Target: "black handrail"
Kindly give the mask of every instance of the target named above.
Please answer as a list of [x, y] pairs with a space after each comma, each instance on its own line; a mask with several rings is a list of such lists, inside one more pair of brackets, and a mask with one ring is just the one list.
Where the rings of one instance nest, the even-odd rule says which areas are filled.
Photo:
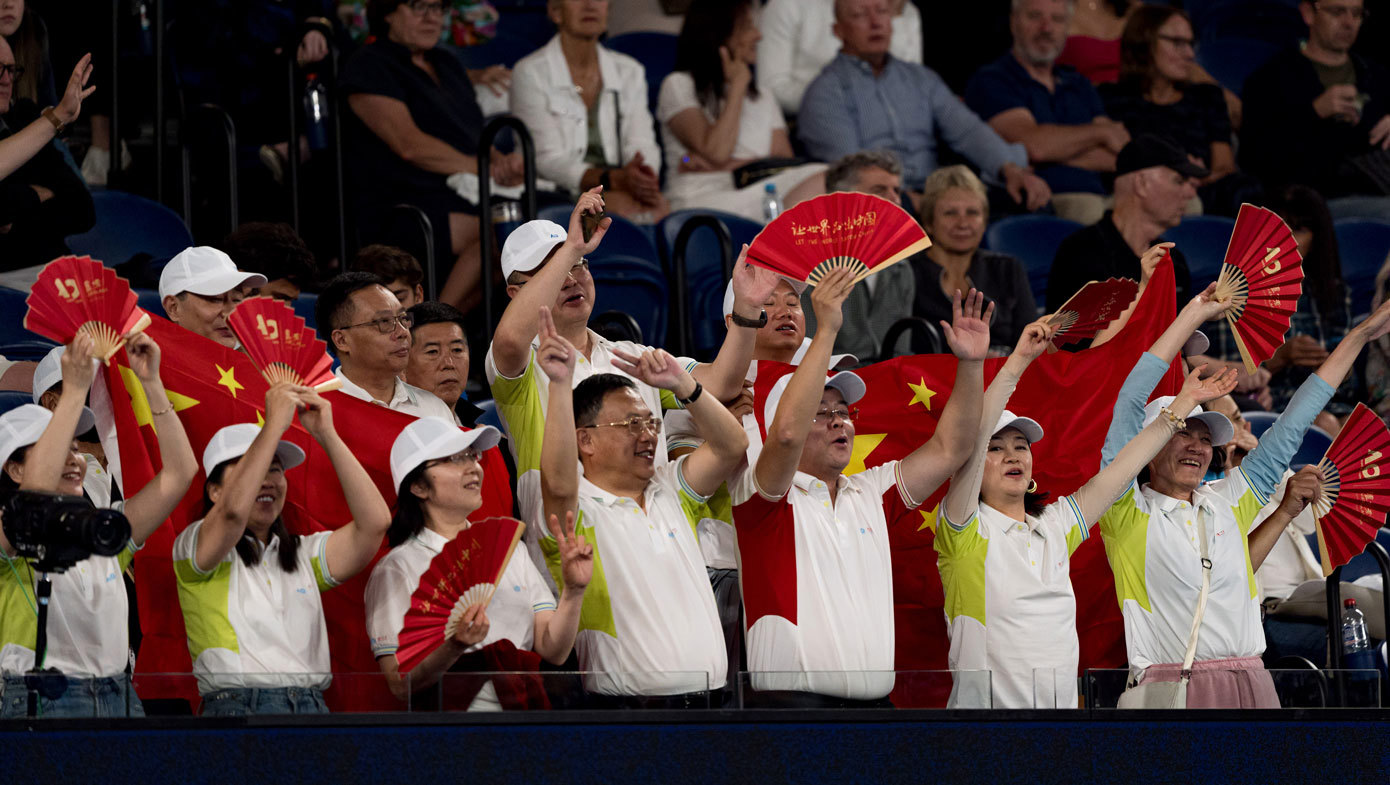
[[119, 120], [119, 74], [120, 48], [119, 33], [123, 0], [112, 0], [111, 31], [111, 61], [109, 65], [109, 84], [111, 108], [109, 113], [111, 162], [108, 170], [107, 188], [116, 189], [121, 178]]
[[490, 155], [494, 140], [504, 128], [512, 128], [523, 155], [524, 171], [524, 189], [522, 201], [523, 221], [535, 220], [537, 213], [535, 156], [534, 142], [528, 128], [520, 119], [510, 115], [502, 115], [488, 122], [482, 130], [478, 144], [479, 248], [483, 308], [486, 342], [490, 344], [495, 323], [493, 316], [493, 272], [492, 268], [493, 234], [490, 201], [491, 196]]
[[426, 278], [426, 293], [427, 299], [433, 300], [438, 298], [438, 291], [435, 264], [434, 235], [432, 223], [425, 211], [415, 205], [402, 203], [394, 206], [392, 210], [405, 212], [415, 219], [423, 235], [424, 241], [424, 258], [420, 260], [423, 264]]
[[[1329, 666], [1334, 672], [1340, 670], [1343, 666], [1345, 652], [1341, 634], [1342, 611], [1340, 593], [1340, 582], [1342, 567], [1338, 566], [1326, 579], [1326, 592], [1328, 617], [1329, 655]], [[1363, 553], [1369, 554], [1377, 561], [1384, 585], [1390, 586], [1390, 555], [1380, 543], [1374, 540], [1367, 544]], [[1337, 674], [1339, 702], [1345, 704], [1344, 680]], [[1390, 603], [1384, 609], [1386, 634], [1390, 636]], [[1382, 691], [1387, 686], [1382, 684]]]
[[943, 338], [937, 327], [922, 317], [913, 316], [900, 319], [891, 325], [886, 332], [879, 353], [878, 360], [891, 359], [893, 350], [903, 333], [911, 332], [915, 335], [925, 335], [930, 345], [930, 351], [921, 353], [934, 354], [943, 352], [944, 346]]
[[708, 228], [715, 232], [718, 240], [725, 282], [731, 278], [734, 260], [731, 232], [721, 219], [713, 215], [702, 214], [691, 217], [684, 222], [674, 241], [671, 255], [672, 273], [673, 279], [671, 310], [676, 323], [676, 354], [690, 355], [693, 344], [693, 332], [690, 315], [686, 258], [687, 245], [695, 232], [702, 228]]
[[[301, 231], [300, 208], [300, 170], [299, 149], [300, 121], [305, 69], [299, 66], [297, 59], [298, 43], [309, 31], [316, 30], [322, 33], [328, 45], [328, 53], [322, 62], [327, 64], [327, 82], [337, 95], [340, 53], [332, 26], [326, 22], [309, 20], [296, 29], [296, 38], [284, 46], [288, 69], [288, 126], [286, 186], [289, 192], [290, 222], [297, 233]], [[333, 158], [336, 234], [339, 263], [346, 264], [347, 243], [346, 238], [345, 201], [340, 115], [342, 108], [341, 102], [335, 102], [329, 112], [328, 147]]]
[[297, 235], [301, 232], [299, 200], [299, 173], [300, 165], [299, 126], [300, 74], [296, 56], [297, 45], [285, 46], [287, 63], [288, 123], [286, 165], [286, 185], [288, 193], [290, 225]]
[[188, 110], [180, 129], [184, 222], [193, 231], [191, 150], [195, 136], [194, 129], [197, 125], [194, 118], [198, 115], [206, 115], [210, 125], [218, 126], [223, 133], [228, 205], [228, 232], [235, 230], [239, 224], [239, 207], [238, 200], [239, 190], [236, 154], [236, 130], [234, 121], [226, 111], [216, 104], [202, 103]]
[[[165, 95], [165, 21], [164, 0], [153, 0], [154, 8], [153, 28], [154, 84], [155, 92], [154, 99], [155, 201], [164, 204], [165, 155], [167, 142], [167, 113]], [[111, 153], [114, 168], [119, 168], [120, 158], [119, 142], [115, 135], [114, 117], [113, 120]]]

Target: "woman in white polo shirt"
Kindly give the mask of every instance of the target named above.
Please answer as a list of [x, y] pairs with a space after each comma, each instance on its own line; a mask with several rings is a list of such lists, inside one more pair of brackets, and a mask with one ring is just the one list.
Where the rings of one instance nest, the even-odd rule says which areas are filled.
[[[153, 339], [141, 334], [129, 338], [126, 348], [130, 367], [141, 383], [158, 436], [163, 468], [143, 487], [111, 507], [123, 511], [131, 526], [131, 539], [116, 557], [91, 556], [53, 577], [47, 627], [47, 652], [41, 667], [59, 669], [67, 678], [67, 689], [55, 699], [40, 699], [39, 714], [46, 717], [143, 716], [142, 704], [131, 689], [129, 677], [128, 598], [121, 574], [131, 563], [135, 552], [164, 521], [183, 497], [196, 472], [195, 456], [159, 378], [160, 351]], [[53, 411], [29, 403], [0, 416], [0, 496], [17, 488], [81, 496], [88, 465], [76, 448], [74, 436], [93, 427], [93, 415], [83, 404], [95, 374], [91, 338], [78, 337], [61, 357], [62, 390]], [[21, 558], [0, 531], [0, 670], [4, 675], [0, 696], [0, 717], [20, 717], [28, 712], [23, 674], [34, 666], [37, 627], [36, 578], [29, 562]]]
[[473, 711], [546, 707], [538, 683], [510, 677], [440, 679], [446, 672], [535, 671], [541, 658], [558, 665], [568, 658], [576, 637], [584, 592], [593, 572], [593, 549], [576, 531], [572, 516], [562, 530], [553, 515], [549, 527], [560, 547], [563, 586], [558, 604], [525, 548], [514, 550], [487, 610], [475, 605], [466, 611], [456, 633], [407, 674], [400, 674], [396, 657], [398, 635], [420, 578], [444, 546], [472, 524], [468, 518], [482, 506], [482, 453], [498, 444], [501, 433], [487, 425], [467, 432], [440, 418], [423, 418], [407, 426], [393, 443], [391, 458], [393, 480], [398, 490], [397, 509], [387, 536], [392, 550], [374, 568], [366, 590], [367, 629], [374, 654], [397, 699], [411, 699], [413, 709], [463, 708]]
[[[389, 509], [372, 480], [335, 430], [329, 403], [309, 388], [278, 383], [267, 391], [264, 426], [246, 423], [224, 427], [213, 436], [204, 453], [206, 515], [179, 534], [173, 549], [175, 575], [204, 716], [327, 712], [321, 692], [331, 681], [327, 632], [320, 595], [364, 569], [376, 553], [390, 521]], [[306, 458], [302, 448], [281, 439], [298, 411], [302, 425], [322, 446], [335, 469], [353, 520], [337, 530], [302, 536], [290, 534], [281, 517], [287, 489], [285, 473]]]
[[[948, 706], [963, 708], [1076, 708], [1079, 646], [1076, 630], [1076, 604], [1069, 573], [1070, 555], [1089, 537], [1090, 528], [1172, 435], [1174, 419], [1160, 418], [1130, 441], [1111, 464], [1071, 495], [1045, 506], [1034, 478], [1032, 445], [1044, 437], [1037, 422], [1004, 409], [1022, 374], [1047, 346], [1055, 330], [1043, 320], [1029, 325], [985, 394], [977, 450], [952, 480], [935, 538], [951, 641], [948, 657], [955, 679]], [[1196, 405], [1229, 392], [1236, 382], [1233, 371], [1202, 382], [1194, 371], [1169, 409], [1180, 419]]]

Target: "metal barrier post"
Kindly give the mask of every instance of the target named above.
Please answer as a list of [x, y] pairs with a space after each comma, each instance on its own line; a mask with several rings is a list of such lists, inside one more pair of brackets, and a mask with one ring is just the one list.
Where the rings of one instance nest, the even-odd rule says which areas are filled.
[[[164, 204], [165, 150], [167, 143], [167, 123], [165, 97], [165, 0], [154, 0], [154, 18], [153, 22], [155, 99], [154, 113], [155, 177], [155, 201]], [[113, 116], [112, 139], [112, 153], [113, 169], [119, 169], [120, 157], [119, 141], [115, 137], [115, 125]]]
[[676, 279], [672, 292], [672, 314], [677, 324], [675, 353], [682, 355], [690, 355], [693, 344], [693, 335], [689, 302], [686, 257], [687, 246], [694, 232], [702, 228], [709, 228], [715, 232], [719, 242], [724, 279], [730, 278], [734, 261], [731, 232], [722, 220], [712, 215], [695, 215], [684, 222], [674, 242], [672, 252], [672, 276]]
[[109, 66], [109, 74], [111, 97], [111, 107], [109, 115], [110, 129], [110, 143], [112, 164], [109, 168], [107, 180], [107, 188], [116, 189], [121, 178], [119, 120], [119, 70], [120, 52], [119, 29], [121, 18], [122, 0], [111, 0], [111, 44], [112, 54]]
[[438, 298], [437, 276], [435, 266], [434, 235], [431, 221], [426, 213], [419, 207], [409, 204], [399, 204], [391, 209], [408, 213], [418, 224], [423, 234], [425, 242], [423, 263], [425, 274], [426, 293], [427, 299], [433, 300]]
[[491, 264], [493, 240], [490, 203], [491, 193], [490, 170], [490, 154], [494, 140], [504, 128], [511, 128], [517, 136], [517, 142], [522, 151], [524, 167], [523, 220], [534, 220], [537, 214], [535, 158], [533, 139], [525, 124], [515, 116], [505, 115], [494, 119], [483, 128], [478, 145], [479, 217], [479, 250], [481, 270], [482, 302], [485, 324], [486, 340], [490, 343], [494, 325], [492, 296], [494, 284]]

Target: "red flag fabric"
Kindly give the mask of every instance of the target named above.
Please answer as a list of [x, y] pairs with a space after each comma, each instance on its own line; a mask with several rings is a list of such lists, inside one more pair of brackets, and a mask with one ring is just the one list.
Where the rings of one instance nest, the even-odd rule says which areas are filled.
[[[1098, 472], [1101, 453], [1117, 394], [1130, 370], [1175, 317], [1172, 263], [1163, 261], [1124, 330], [1102, 346], [1078, 352], [1061, 351], [1039, 357], [1022, 377], [1009, 403], [1010, 411], [1036, 419], [1045, 429], [1046, 437], [1034, 447], [1034, 476], [1040, 488], [1054, 500], [1077, 489]], [[953, 355], [922, 355], [897, 358], [855, 370], [866, 383], [867, 393], [856, 405], [860, 410], [849, 474], [905, 456], [929, 439], [953, 388], [957, 363]], [[935, 509], [946, 492], [944, 486], [918, 509], [890, 523], [895, 603], [897, 670], [947, 670], [948, 641], [944, 613], [944, 596], [934, 549]], [[1116, 600], [1114, 581], [1099, 536], [1086, 541], [1072, 556], [1071, 575], [1076, 595], [1081, 668], [1123, 668], [1126, 663], [1123, 623]], [[901, 707], [944, 706], [950, 691], [950, 679], [900, 679], [891, 699]], [[777, 381], [795, 368], [760, 362], [753, 407], [765, 437], [765, 404]], [[1177, 360], [1153, 395], [1176, 394], [1183, 379]], [[993, 359], [985, 363], [986, 387], [1005, 360]]]
[[[267, 384], [247, 356], [192, 333], [158, 316], [145, 332], [161, 346], [161, 378], [199, 461], [210, 438], [223, 426], [244, 422], [263, 423]], [[135, 674], [189, 674], [191, 664], [171, 559], [173, 540], [188, 525], [204, 516], [202, 470], [168, 523], [155, 532], [136, 555], [134, 565], [142, 637]], [[105, 446], [122, 491], [127, 498], [149, 481], [161, 465], [148, 403], [122, 349], [102, 374], [91, 398]], [[306, 450], [306, 462], [287, 472], [288, 491], [283, 516], [291, 531], [301, 534], [338, 528], [352, 519], [334, 469], [325, 451], [297, 421], [284, 436]], [[395, 437], [414, 417], [332, 391], [324, 396], [331, 402], [336, 430], [360, 461], [390, 505], [394, 505], [389, 456]], [[370, 568], [322, 596], [334, 674], [379, 672], [366, 639], [363, 594]], [[393, 710], [401, 708], [379, 679], [338, 679], [325, 697], [335, 711]], [[513, 503], [509, 477], [500, 452], [494, 448], [484, 455], [485, 479], [480, 517], [512, 515]], [[190, 679], [148, 679], [138, 685], [143, 698], [183, 698], [197, 704]]]

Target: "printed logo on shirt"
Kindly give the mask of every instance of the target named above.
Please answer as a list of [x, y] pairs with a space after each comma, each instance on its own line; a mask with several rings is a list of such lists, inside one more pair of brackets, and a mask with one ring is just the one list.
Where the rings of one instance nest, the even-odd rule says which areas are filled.
[[518, 585], [514, 585], [513, 588], [514, 592], [518, 593], [522, 591], [522, 587]]
[[118, 579], [118, 574], [114, 572], [108, 574], [106, 578], [106, 582], [110, 582], [114, 581]]
[[306, 588], [302, 587], [296, 589], [296, 593], [307, 595], [308, 592]]

